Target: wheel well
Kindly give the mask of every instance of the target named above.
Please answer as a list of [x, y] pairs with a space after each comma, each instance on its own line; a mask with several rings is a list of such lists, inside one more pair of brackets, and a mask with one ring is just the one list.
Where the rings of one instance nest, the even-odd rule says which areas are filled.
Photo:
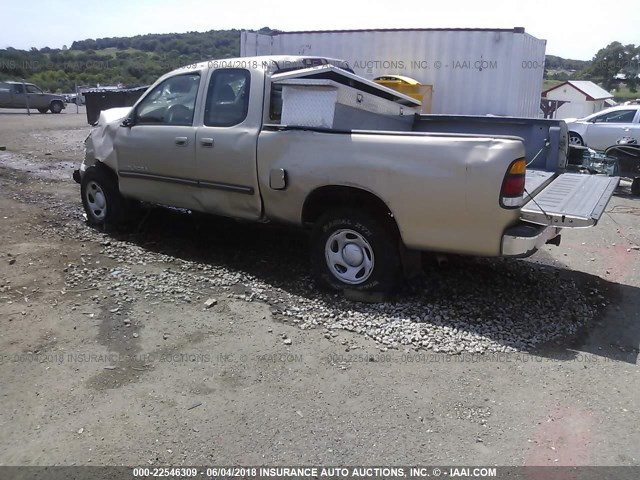
[[96, 160], [94, 164], [87, 168], [94, 168], [103, 172], [107, 175], [114, 181], [117, 186], [119, 182], [119, 180], [118, 176], [115, 171], [108, 166], [103, 163], [103, 162]]
[[302, 216], [302, 223], [306, 225], [310, 225], [316, 222], [321, 215], [330, 210], [347, 207], [355, 208], [366, 211], [380, 219], [395, 232], [400, 234], [395, 220], [393, 214], [385, 202], [375, 195], [365, 190], [353, 187], [341, 186], [326, 186], [314, 190], [306, 199], [303, 207]]

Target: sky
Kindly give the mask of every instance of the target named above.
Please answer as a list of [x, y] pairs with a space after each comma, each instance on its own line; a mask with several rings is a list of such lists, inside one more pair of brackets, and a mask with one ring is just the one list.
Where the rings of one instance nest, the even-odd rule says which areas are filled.
[[640, 5], [637, 0], [596, 1], [590, 0], [575, 1], [543, 0], [536, 1], [500, 0], [411, 1], [345, 0], [341, 1], [277, 0], [272, 1], [258, 0], [230, 1], [208, 0], [110, 0], [95, 2], [63, 0], [32, 0], [28, 2], [6, 2], [2, 7], [2, 27], [0, 31], [0, 48], [12, 47], [21, 49], [70, 46], [74, 40], [156, 33], [176, 33], [228, 29], [258, 29], [266, 26], [284, 31], [383, 28], [503, 28], [524, 27], [526, 32], [547, 41], [546, 53], [572, 59], [590, 60], [599, 49], [616, 40], [626, 44], [640, 44]]

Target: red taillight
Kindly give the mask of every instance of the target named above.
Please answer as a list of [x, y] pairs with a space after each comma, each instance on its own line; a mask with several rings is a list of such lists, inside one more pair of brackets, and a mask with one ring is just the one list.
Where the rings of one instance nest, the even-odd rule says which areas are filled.
[[502, 197], [515, 197], [523, 195], [525, 184], [525, 176], [521, 175], [513, 176], [510, 175], [505, 178], [502, 189]]
[[522, 206], [525, 187], [526, 163], [524, 159], [518, 159], [511, 163], [503, 181], [500, 196], [500, 205], [504, 208], [517, 208]]

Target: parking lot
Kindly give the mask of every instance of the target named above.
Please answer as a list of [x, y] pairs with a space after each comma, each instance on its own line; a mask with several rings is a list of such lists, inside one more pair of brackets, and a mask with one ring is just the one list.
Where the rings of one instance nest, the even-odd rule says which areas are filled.
[[84, 222], [78, 186], [70, 176], [83, 157], [83, 141], [89, 131], [83, 111], [70, 104], [59, 116], [0, 109], [0, 190], [0, 465], [311, 465], [399, 464], [564, 465], [639, 465], [640, 429], [637, 425], [640, 385], [640, 198], [630, 196], [628, 181], [621, 184], [598, 227], [564, 232], [561, 247], [548, 246], [526, 261], [426, 256], [423, 274], [385, 304], [361, 304], [318, 290], [311, 279], [305, 233], [272, 226], [254, 226], [154, 207], [134, 232], [106, 233], [90, 228]]

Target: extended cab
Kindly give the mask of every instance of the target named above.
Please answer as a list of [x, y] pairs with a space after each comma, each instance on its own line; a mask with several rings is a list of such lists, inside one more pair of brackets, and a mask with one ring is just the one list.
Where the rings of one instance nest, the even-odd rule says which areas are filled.
[[0, 82], [0, 108], [27, 108], [36, 109], [41, 113], [51, 112], [57, 114], [67, 107], [64, 97], [59, 95], [45, 93], [38, 87], [35, 84], [10, 81]]
[[355, 75], [343, 61], [303, 57], [258, 57], [206, 62], [176, 70], [158, 79], [134, 106], [104, 111], [87, 141], [86, 158], [74, 177], [81, 185], [81, 197], [89, 222], [100, 226], [125, 220], [131, 202], [144, 201], [252, 221], [283, 222], [311, 229], [311, 258], [319, 282], [335, 289], [389, 291], [421, 250], [476, 255], [526, 257], [546, 243], [558, 244], [561, 228], [595, 226], [619, 179], [566, 173], [567, 133], [565, 122], [552, 120], [418, 115], [418, 101]]

